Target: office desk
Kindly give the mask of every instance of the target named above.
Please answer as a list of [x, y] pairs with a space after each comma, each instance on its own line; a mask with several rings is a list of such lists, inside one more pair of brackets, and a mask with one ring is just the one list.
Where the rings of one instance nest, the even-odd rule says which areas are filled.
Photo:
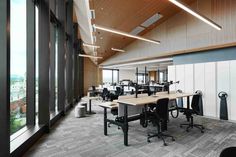
[[85, 96], [87, 97], [83, 97], [82, 100], [88, 100], [89, 102], [89, 109], [88, 114], [96, 114], [96, 112], [93, 112], [91, 108], [91, 106], [92, 100], [96, 100], [101, 98], [96, 96], [95, 97], [91, 96], [92, 97]]
[[136, 116], [132, 117], [128, 117], [128, 109], [127, 111], [128, 105], [135, 106], [144, 106], [146, 109], [146, 105], [150, 104], [151, 103], [156, 103], [158, 99], [166, 98], [173, 99], [184, 97], [187, 97], [187, 108], [190, 108], [190, 101], [189, 97], [195, 95], [192, 93], [172, 93], [168, 94], [167, 92], [162, 92], [158, 93], [154, 96], [143, 96], [136, 98], [129, 98], [121, 99], [117, 100], [117, 103], [124, 105], [124, 121], [122, 122], [116, 122], [113, 120], [107, 119], [104, 114], [104, 135], [107, 135], [107, 125], [105, 125], [105, 122], [109, 121], [110, 122], [117, 125], [121, 126], [123, 130], [124, 136], [124, 145], [128, 146], [128, 122], [130, 121], [137, 120], [141, 117]]

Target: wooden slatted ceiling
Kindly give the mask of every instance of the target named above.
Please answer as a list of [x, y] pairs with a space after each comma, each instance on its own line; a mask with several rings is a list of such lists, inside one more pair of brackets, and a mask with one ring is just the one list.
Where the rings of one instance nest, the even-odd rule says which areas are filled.
[[[155, 23], [150, 26], [138, 35], [143, 35], [159, 25], [178, 12], [181, 10], [172, 4], [167, 0], [90, 0], [90, 9], [95, 9], [95, 18], [92, 22], [99, 25], [108, 27], [127, 32], [131, 32], [133, 29], [141, 24], [146, 20], [152, 16], [157, 13], [162, 13], [163, 17]], [[100, 45], [102, 47], [98, 51], [98, 56], [103, 56], [103, 60], [97, 61], [100, 63], [106, 59], [117, 53], [118, 52], [111, 51], [111, 47], [118, 48], [122, 49], [135, 40], [133, 39], [97, 30], [95, 34], [96, 38], [96, 45]], [[193, 3], [196, 0], [183, 0], [184, 3], [189, 4]]]

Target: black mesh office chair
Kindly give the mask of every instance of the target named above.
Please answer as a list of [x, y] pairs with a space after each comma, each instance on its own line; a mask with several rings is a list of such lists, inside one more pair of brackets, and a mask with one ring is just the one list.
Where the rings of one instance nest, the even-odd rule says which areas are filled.
[[167, 122], [168, 118], [168, 105], [169, 99], [167, 98], [162, 98], [164, 99], [159, 99], [156, 104], [152, 104], [149, 106], [149, 110], [147, 112], [147, 117], [149, 121], [153, 123], [153, 125], [157, 127], [157, 133], [148, 133], [148, 136], [147, 141], [150, 142], [150, 138], [157, 137], [162, 139], [164, 144], [164, 146], [168, 146], [167, 145], [165, 141], [164, 137], [171, 137], [173, 142], [174, 141], [175, 141], [174, 137], [170, 135], [166, 134], [163, 133], [163, 129], [164, 130], [162, 126], [165, 126]]
[[227, 148], [226, 148], [221, 152], [219, 157], [235, 157], [236, 155], [236, 147], [229, 147]]
[[124, 94], [121, 92], [123, 92], [121, 88], [122, 87], [116, 87], [116, 89], [115, 94], [119, 96], [122, 95]]
[[102, 93], [101, 96], [103, 99], [103, 101], [107, 101], [109, 98], [109, 94], [110, 94], [107, 88], [104, 88]]
[[186, 115], [186, 118], [190, 120], [190, 122], [185, 124], [180, 124], [180, 127], [185, 126], [187, 126], [186, 131], [189, 132], [189, 129], [195, 127], [199, 129], [200, 129], [200, 130], [203, 134], [204, 132], [205, 127], [204, 129], [203, 125], [198, 124], [194, 124], [193, 121], [193, 116], [194, 114], [199, 115], [201, 115], [200, 110], [199, 104], [200, 98], [201, 95], [199, 94], [197, 94], [193, 96], [191, 104], [191, 109], [182, 108], [183, 110], [184, 115]]

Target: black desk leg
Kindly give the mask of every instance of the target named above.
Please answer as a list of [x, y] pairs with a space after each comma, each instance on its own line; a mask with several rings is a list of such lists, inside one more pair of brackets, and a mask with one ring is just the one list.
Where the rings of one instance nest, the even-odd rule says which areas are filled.
[[[187, 98], [187, 109], [190, 109], [190, 99], [188, 95]], [[188, 123], [190, 120], [188, 117], [187, 119]]]
[[104, 135], [107, 136], [107, 109], [108, 108], [104, 107]]
[[91, 110], [91, 101], [93, 100], [89, 99], [89, 113], [91, 114], [92, 113]]
[[92, 99], [89, 99], [89, 110], [88, 114], [96, 114], [96, 113], [92, 111], [91, 107], [92, 101]]
[[124, 135], [124, 145], [127, 146], [128, 146], [128, 117], [127, 108], [127, 104], [124, 104], [124, 129], [123, 127]]

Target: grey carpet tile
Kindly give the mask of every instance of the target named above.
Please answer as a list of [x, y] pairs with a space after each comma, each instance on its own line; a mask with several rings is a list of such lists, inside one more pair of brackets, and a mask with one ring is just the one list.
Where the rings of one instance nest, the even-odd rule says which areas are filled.
[[[108, 129], [108, 136], [103, 136], [103, 109], [97, 105], [101, 102], [99, 101], [93, 101], [92, 108], [97, 114], [87, 116], [83, 118], [74, 118], [74, 111], [72, 110], [52, 128], [50, 134], [45, 135], [35, 144], [32, 147], [24, 156], [27, 157], [39, 157], [43, 156], [50, 157], [123, 157], [181, 157], [217, 157], [224, 148], [231, 146], [236, 146], [236, 124], [226, 121], [210, 119], [198, 116], [194, 117], [194, 122], [204, 125], [206, 129], [204, 135], [196, 128], [190, 130], [190, 132], [186, 132], [184, 128], [179, 127], [179, 123], [186, 123], [186, 118], [182, 115], [175, 119], [171, 118], [169, 123], [167, 132], [175, 137], [176, 141], [167, 140], [168, 146], [164, 146], [161, 140], [157, 138], [151, 139], [151, 143], [147, 143], [147, 133], [150, 131], [156, 131], [156, 128], [150, 125], [146, 128], [144, 128], [139, 125], [139, 121], [131, 122], [129, 129], [129, 146], [127, 147], [123, 145], [123, 135], [122, 130], [117, 128], [117, 126], [113, 125]], [[108, 118], [115, 118], [110, 113]]]

